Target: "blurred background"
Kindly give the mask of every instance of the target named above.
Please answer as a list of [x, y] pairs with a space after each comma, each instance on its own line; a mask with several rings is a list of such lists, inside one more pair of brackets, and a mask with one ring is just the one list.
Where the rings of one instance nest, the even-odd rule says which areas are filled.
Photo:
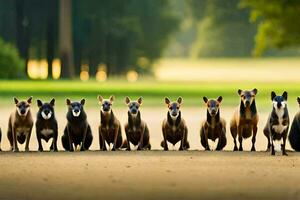
[[[48, 101], [55, 96], [60, 129], [61, 132], [65, 124], [65, 98], [69, 97], [73, 100], [87, 98], [87, 109], [95, 136], [99, 119], [99, 107], [96, 97], [100, 94], [107, 98], [113, 94], [116, 98], [115, 106], [122, 123], [126, 121], [126, 108], [123, 97], [130, 96], [133, 100], [140, 96], [144, 96], [143, 112], [153, 134], [154, 148], [158, 148], [161, 137], [160, 124], [166, 113], [163, 97], [168, 95], [173, 101], [180, 95], [184, 98], [183, 114], [191, 128], [192, 148], [198, 148], [200, 121], [204, 119], [206, 113], [202, 97], [214, 98], [223, 95], [222, 112], [228, 122], [239, 99], [237, 92], [238, 88], [245, 89], [258, 88], [257, 105], [261, 117], [258, 137], [263, 137], [261, 132], [271, 107], [270, 93], [274, 89], [279, 95], [286, 89], [289, 94], [289, 105], [292, 117], [298, 110], [297, 97], [300, 93], [300, 22], [299, 18], [300, 8], [300, 1], [296, 0], [42, 0], [0, 0], [0, 110], [3, 116], [8, 116], [14, 105], [11, 97], [26, 98], [30, 96]], [[7, 118], [0, 118], [0, 125], [6, 132]], [[266, 144], [261, 144], [257, 149], [263, 150]], [[32, 109], [36, 112], [36, 104]], [[266, 142], [264, 138], [258, 141]]]

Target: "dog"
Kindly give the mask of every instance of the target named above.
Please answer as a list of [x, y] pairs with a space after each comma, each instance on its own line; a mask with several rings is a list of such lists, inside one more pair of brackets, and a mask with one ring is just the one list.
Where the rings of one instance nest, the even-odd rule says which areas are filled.
[[136, 150], [142, 150], [146, 149], [151, 150], [151, 145], [149, 139], [150, 139], [148, 126], [147, 125], [142, 119], [141, 121], [141, 114], [139, 110], [139, 108], [142, 104], [142, 97], [139, 97], [137, 101], [131, 101], [129, 97], [125, 97], [125, 102], [129, 109], [128, 112], [128, 121], [125, 125], [125, 129], [127, 141], [127, 149], [125, 150], [131, 151], [130, 144], [131, 143], [136, 146], [138, 146]]
[[37, 100], [37, 104], [39, 109], [37, 113], [36, 128], [36, 134], [38, 142], [38, 150], [43, 152], [43, 148], [41, 140], [43, 139], [47, 142], [52, 138], [53, 138], [52, 143], [50, 147], [50, 151], [58, 151], [57, 147], [58, 127], [57, 121], [55, 117], [54, 107], [55, 103], [55, 99], [51, 99], [50, 103], [44, 103], [40, 100]]
[[203, 121], [200, 131], [201, 144], [205, 149], [206, 150], [210, 150], [209, 141], [211, 139], [214, 143], [217, 139], [218, 140], [216, 149], [217, 151], [221, 150], [225, 147], [227, 142], [226, 137], [226, 121], [222, 118], [220, 116], [220, 104], [222, 100], [222, 96], [219, 96], [217, 100], [209, 99], [207, 97], [203, 97], [203, 99], [207, 107], [207, 117], [205, 121]]
[[182, 104], [183, 100], [182, 97], [179, 97], [176, 102], [172, 102], [168, 99], [170, 98], [165, 97], [165, 103], [169, 109], [167, 113], [167, 119], [164, 119], [162, 126], [163, 140], [161, 144], [165, 151], [168, 151], [168, 146], [167, 142], [171, 142], [174, 146], [177, 142], [181, 141], [180, 145], [179, 150], [186, 150], [190, 147], [189, 143], [187, 139], [188, 135], [188, 128], [187, 128], [185, 120], [181, 117], [181, 113], [180, 108]]
[[[291, 145], [292, 148], [296, 151], [300, 151], [300, 111], [298, 111], [295, 116], [292, 122], [289, 134], [289, 141]], [[300, 106], [300, 98], [298, 97], [297, 96], [297, 101]]]
[[15, 111], [12, 112], [9, 118], [7, 136], [10, 143], [11, 149], [15, 152], [19, 152], [18, 143], [23, 144], [26, 140], [25, 147], [25, 151], [29, 152], [29, 144], [32, 130], [33, 126], [33, 120], [32, 115], [30, 110], [30, 106], [32, 102], [32, 97], [28, 97], [27, 101], [20, 101], [16, 98], [14, 98], [14, 100], [16, 107]]
[[77, 150], [79, 145], [80, 147], [80, 151], [83, 151], [88, 150], [92, 143], [93, 139], [93, 137], [91, 129], [89, 124], [87, 120], [87, 116], [84, 110], [85, 100], [86, 99], [83, 99], [79, 102], [71, 102], [71, 100], [70, 99], [66, 99], [66, 103], [68, 107], [68, 111], [66, 116], [67, 120], [67, 124], [64, 130], [64, 133], [61, 139], [62, 139], [62, 143], [63, 147], [66, 151], [74, 151], [74, 149], [73, 144]]
[[[252, 146], [251, 151], [256, 151], [255, 146], [257, 130], [257, 126], [259, 118], [257, 111], [255, 100], [255, 96], [256, 96], [258, 91], [255, 87], [254, 89], [250, 91], [238, 89], [238, 94], [240, 97], [240, 104], [235, 111], [230, 123], [230, 128], [231, 134], [234, 140], [234, 151], [243, 151], [242, 140], [251, 137], [252, 134]], [[238, 150], [237, 145], [236, 139], [237, 135], [240, 145]]]
[[122, 148], [123, 144], [123, 141], [121, 129], [121, 124], [119, 120], [117, 119], [112, 110], [112, 106], [114, 101], [114, 96], [110, 96], [110, 98], [109, 99], [105, 99], [101, 96], [99, 94], [98, 99], [99, 103], [101, 106], [100, 115], [101, 121], [98, 129], [99, 133], [99, 142], [100, 150], [106, 151], [107, 150], [105, 142], [110, 146], [110, 144], [113, 144], [112, 151], [118, 150], [118, 149]]
[[273, 105], [273, 107], [263, 132], [264, 132], [265, 137], [266, 136], [268, 140], [267, 151], [271, 148], [271, 155], [275, 155], [274, 141], [278, 141], [282, 140], [281, 148], [282, 152], [282, 155], [287, 155], [285, 147], [286, 145], [286, 140], [289, 127], [289, 115], [287, 105], [287, 100], [288, 94], [285, 90], [282, 95], [283, 96], [277, 96], [275, 92], [273, 90], [271, 93], [271, 98]]

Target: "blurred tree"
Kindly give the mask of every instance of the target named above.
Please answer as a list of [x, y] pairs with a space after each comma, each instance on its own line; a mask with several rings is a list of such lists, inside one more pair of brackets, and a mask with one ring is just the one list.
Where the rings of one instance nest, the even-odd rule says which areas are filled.
[[238, 9], [239, 0], [200, 0], [202, 1], [194, 0], [188, 0], [187, 2], [189, 5], [191, 14], [197, 22], [197, 38], [191, 50], [192, 57], [213, 57], [250, 56], [253, 45], [253, 35], [255, 34], [256, 26], [249, 23], [248, 16], [249, 18], [249, 10], [242, 10]]
[[255, 44], [254, 55], [259, 56], [263, 54], [267, 49], [272, 48], [277, 48], [281, 49], [285, 47], [299, 47], [300, 43], [300, 22], [299, 18], [300, 8], [300, 0], [275, 0], [271, 1], [265, 0], [241, 0], [241, 7], [246, 8], [250, 8], [252, 9], [250, 18], [252, 22], [258, 22], [258, 31], [255, 38]]

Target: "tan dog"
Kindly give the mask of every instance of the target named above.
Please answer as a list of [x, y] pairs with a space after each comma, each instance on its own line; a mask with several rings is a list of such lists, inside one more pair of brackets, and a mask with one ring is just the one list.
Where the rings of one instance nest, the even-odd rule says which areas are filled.
[[149, 139], [150, 139], [148, 126], [147, 125], [142, 119], [141, 121], [141, 114], [139, 110], [140, 105], [141, 107], [142, 101], [142, 97], [139, 97], [137, 101], [131, 101], [129, 97], [125, 97], [125, 102], [129, 109], [128, 112], [128, 121], [125, 125], [125, 129], [127, 141], [127, 148], [126, 150], [130, 151], [130, 143], [131, 143], [136, 146], [138, 146], [136, 150], [142, 150], [151, 149], [151, 145]]
[[112, 106], [114, 99], [112, 95], [108, 100], [99, 95], [98, 98], [99, 102], [102, 107], [100, 111], [101, 123], [99, 126], [99, 140], [100, 150], [106, 151], [107, 150], [105, 142], [109, 145], [113, 143], [112, 151], [114, 151], [122, 147], [123, 139], [122, 140], [121, 126], [120, 122], [115, 116], [112, 110]]
[[[257, 93], [257, 89], [256, 88], [250, 91], [244, 90], [238, 90], [238, 93], [240, 97], [240, 104], [235, 111], [230, 123], [230, 129], [232, 136], [234, 140], [234, 151], [243, 151], [242, 143], [243, 139], [249, 138], [252, 134], [252, 146], [251, 151], [256, 151], [255, 146], [257, 130], [257, 126], [259, 118], [256, 107], [255, 98], [255, 97]], [[238, 150], [237, 145], [236, 139], [237, 135], [240, 145]]]
[[180, 106], [181, 106], [183, 99], [179, 97], [176, 102], [171, 102], [166, 96], [165, 99], [165, 103], [168, 107], [167, 119], [164, 120], [162, 126], [163, 138], [164, 138], [162, 142], [161, 141], [161, 145], [164, 149], [166, 152], [168, 149], [167, 141], [173, 144], [174, 146], [177, 142], [181, 141], [179, 150], [185, 150], [189, 149], [190, 146], [188, 141], [187, 140], [188, 134], [188, 130], [185, 121], [181, 116]]
[[25, 150], [25, 151], [29, 151], [29, 145], [31, 133], [33, 126], [33, 120], [32, 115], [30, 110], [30, 106], [32, 102], [32, 97], [31, 97], [26, 101], [19, 101], [18, 99], [14, 98], [14, 100], [16, 107], [15, 111], [11, 113], [9, 120], [7, 136], [9, 140], [11, 147], [11, 151], [12, 149], [15, 153], [19, 151], [18, 145], [17, 143], [23, 144], [26, 139]]

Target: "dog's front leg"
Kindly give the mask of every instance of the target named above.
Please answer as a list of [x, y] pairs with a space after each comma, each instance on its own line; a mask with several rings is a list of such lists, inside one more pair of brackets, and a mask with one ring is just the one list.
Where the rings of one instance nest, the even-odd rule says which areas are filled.
[[282, 138], [283, 142], [282, 147], [281, 145], [282, 151], [282, 155], [287, 156], [289, 155], [286, 153], [285, 145], [286, 146], [287, 131], [286, 130]]
[[74, 151], [73, 144], [73, 143], [70, 133], [70, 129], [68, 125], [67, 128], [68, 136], [70, 148], [69, 150], [70, 152]]
[[43, 148], [41, 140], [41, 134], [39, 129], [37, 127], [36, 130], [36, 135], [38, 143], [38, 151], [42, 152], [43, 150]]
[[179, 150], [181, 151], [184, 150], [185, 141], [186, 133], [185, 129], [183, 129], [182, 132], [182, 137]]
[[117, 126], [115, 129], [114, 136], [113, 146], [112, 151], [115, 151], [116, 149], [117, 140], [118, 136], [119, 128], [121, 127]]
[[168, 151], [169, 149], [168, 150], [167, 138], [166, 134], [167, 134], [165, 130], [165, 128], [162, 129], [163, 135], [163, 140], [164, 146], [163, 144], [164, 150], [164, 151]]
[[144, 133], [145, 131], [145, 125], [143, 125], [141, 129], [141, 134], [140, 139], [137, 150], [142, 150], [143, 148]]
[[85, 145], [84, 147], [86, 138], [88, 128], [88, 124], [85, 129], [82, 142], [80, 151], [85, 151]]
[[57, 142], [58, 132], [56, 127], [54, 134], [53, 133], [52, 147], [53, 149], [52, 150], [56, 152], [58, 151], [57, 144]]
[[29, 144], [32, 130], [32, 126], [29, 130], [30, 131], [26, 134], [26, 138], [25, 151], [28, 152], [29, 152]]
[[13, 143], [13, 150], [14, 152], [18, 152], [19, 150], [17, 143], [17, 137], [16, 133], [17, 135], [15, 128], [12, 129]]

